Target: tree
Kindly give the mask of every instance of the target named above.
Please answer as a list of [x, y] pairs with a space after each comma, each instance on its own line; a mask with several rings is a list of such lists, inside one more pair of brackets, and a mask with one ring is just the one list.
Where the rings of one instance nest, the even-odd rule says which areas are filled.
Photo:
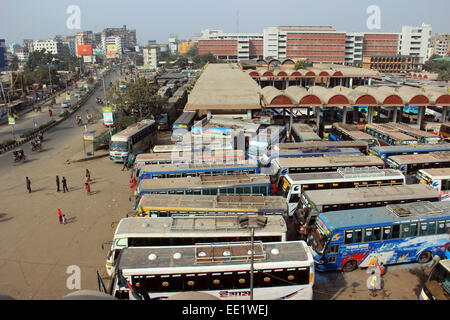
[[307, 65], [305, 61], [299, 60], [295, 63], [294, 69], [296, 70], [301, 69], [305, 69]]
[[138, 120], [150, 116], [154, 117], [160, 113], [162, 108], [167, 102], [167, 97], [161, 97], [157, 94], [158, 90], [157, 86], [152, 80], [144, 78], [139, 78], [133, 83], [127, 83], [127, 88], [120, 92], [119, 84], [118, 82], [114, 83], [108, 90], [107, 96], [109, 101], [118, 105], [118, 110], [122, 113], [124, 117], [134, 117]]
[[17, 56], [15, 55], [13, 55], [13, 56], [10, 62], [9, 61], [8, 70], [11, 71], [16, 71], [18, 68], [19, 64], [19, 60]]
[[47, 52], [43, 49], [39, 51], [34, 51], [29, 54], [29, 57], [27, 61], [27, 68], [32, 70], [33, 71], [39, 66], [50, 64], [51, 64], [56, 57], [56, 56], [50, 53], [51, 52]]

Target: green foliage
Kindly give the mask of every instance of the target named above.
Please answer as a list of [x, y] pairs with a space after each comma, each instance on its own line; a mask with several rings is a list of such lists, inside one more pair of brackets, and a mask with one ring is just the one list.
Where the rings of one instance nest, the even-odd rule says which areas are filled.
[[27, 68], [33, 71], [39, 66], [40, 66], [52, 63], [53, 59], [57, 57], [49, 52], [47, 52], [43, 49], [39, 51], [34, 51], [29, 54], [29, 57], [26, 64]]
[[305, 61], [302, 61], [300, 60], [296, 62], [294, 68], [295, 70], [304, 69], [308, 66], [306, 65]]
[[424, 63], [423, 69], [426, 71], [437, 73], [439, 74], [438, 79], [438, 80], [445, 81], [449, 81], [450, 79], [450, 62], [448, 61], [434, 61], [432, 60], [438, 58], [441, 56], [435, 54], [431, 56], [429, 60]]
[[16, 71], [18, 68], [19, 64], [19, 60], [17, 56], [15, 55], [13, 55], [13, 56], [10, 62], [9, 61], [8, 70], [11, 71]]
[[127, 88], [121, 92], [119, 88], [120, 83], [118, 82], [113, 83], [108, 89], [107, 96], [109, 101], [117, 105], [117, 110], [126, 117], [134, 116], [133, 117], [143, 118], [151, 114], [153, 117], [160, 113], [161, 109], [167, 103], [167, 98], [157, 95], [158, 89], [157, 85], [152, 80], [144, 78], [139, 78], [133, 83], [127, 83]]
[[[50, 83], [49, 68], [50, 67], [44, 66], [46, 65], [42, 65], [40, 66], [34, 70], [26, 69], [24, 73], [24, 76], [26, 84], [41, 83], [41, 84], [45, 83], [48, 84]], [[51, 76], [52, 83], [56, 83], [57, 79], [57, 74], [55, 68], [50, 68], [50, 72]]]
[[192, 60], [194, 65], [194, 69], [198, 69], [203, 67], [207, 62], [212, 63], [217, 63], [217, 59], [216, 58], [212, 53], [207, 53], [209, 54], [199, 55], [198, 55], [192, 58]]
[[198, 56], [198, 47], [196, 46], [192, 46], [186, 53], [185, 55], [188, 57], [193, 58], [193, 57]]

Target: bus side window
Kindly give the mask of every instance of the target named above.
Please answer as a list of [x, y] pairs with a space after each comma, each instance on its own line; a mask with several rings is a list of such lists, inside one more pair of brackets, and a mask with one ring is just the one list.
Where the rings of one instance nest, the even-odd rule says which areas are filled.
[[345, 235], [344, 244], [349, 244], [353, 243], [353, 231], [351, 230], [347, 230], [349, 231], [345, 231]]
[[392, 226], [392, 239], [396, 239], [400, 238], [400, 224], [397, 224]]
[[381, 240], [381, 227], [377, 227], [373, 228], [373, 241], [377, 241]]
[[450, 180], [442, 180], [441, 183], [441, 191], [448, 191], [450, 188]]
[[389, 226], [387, 227], [383, 227], [383, 240], [387, 240], [391, 239], [391, 227]]
[[373, 241], [373, 232], [372, 228], [367, 228], [365, 229], [364, 238], [364, 242], [369, 242]]
[[445, 221], [438, 221], [437, 226], [438, 224], [437, 230], [437, 234], [443, 234], [447, 233], [447, 230]]
[[337, 244], [335, 245], [330, 245], [329, 254], [335, 254], [339, 253], [339, 245]]

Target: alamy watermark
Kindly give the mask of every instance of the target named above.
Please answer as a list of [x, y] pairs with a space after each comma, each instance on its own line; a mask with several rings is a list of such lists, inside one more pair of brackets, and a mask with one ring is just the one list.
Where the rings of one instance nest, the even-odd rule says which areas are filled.
[[66, 285], [67, 289], [72, 290], [80, 290], [81, 288], [81, 270], [79, 266], [75, 265], [72, 265], [68, 267], [67, 266], [66, 273], [67, 274], [71, 275], [67, 278], [66, 283]]
[[367, 19], [366, 21], [366, 25], [369, 30], [381, 29], [381, 10], [379, 6], [375, 5], [371, 5], [367, 8], [366, 13], [370, 15]]
[[66, 14], [70, 14], [71, 15], [67, 18], [66, 23], [67, 28], [71, 30], [76, 29], [81, 29], [81, 10], [79, 6], [77, 5], [69, 5], [66, 10]]

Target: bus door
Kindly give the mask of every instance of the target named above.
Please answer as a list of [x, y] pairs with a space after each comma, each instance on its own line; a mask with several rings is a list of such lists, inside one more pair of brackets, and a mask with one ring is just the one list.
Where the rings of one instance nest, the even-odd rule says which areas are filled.
[[339, 237], [340, 233], [337, 234], [332, 236], [328, 241], [327, 247], [325, 251], [326, 263], [331, 269], [331, 270], [335, 269], [339, 269], [338, 262], [340, 246], [339, 239], [340, 241], [341, 237]]

